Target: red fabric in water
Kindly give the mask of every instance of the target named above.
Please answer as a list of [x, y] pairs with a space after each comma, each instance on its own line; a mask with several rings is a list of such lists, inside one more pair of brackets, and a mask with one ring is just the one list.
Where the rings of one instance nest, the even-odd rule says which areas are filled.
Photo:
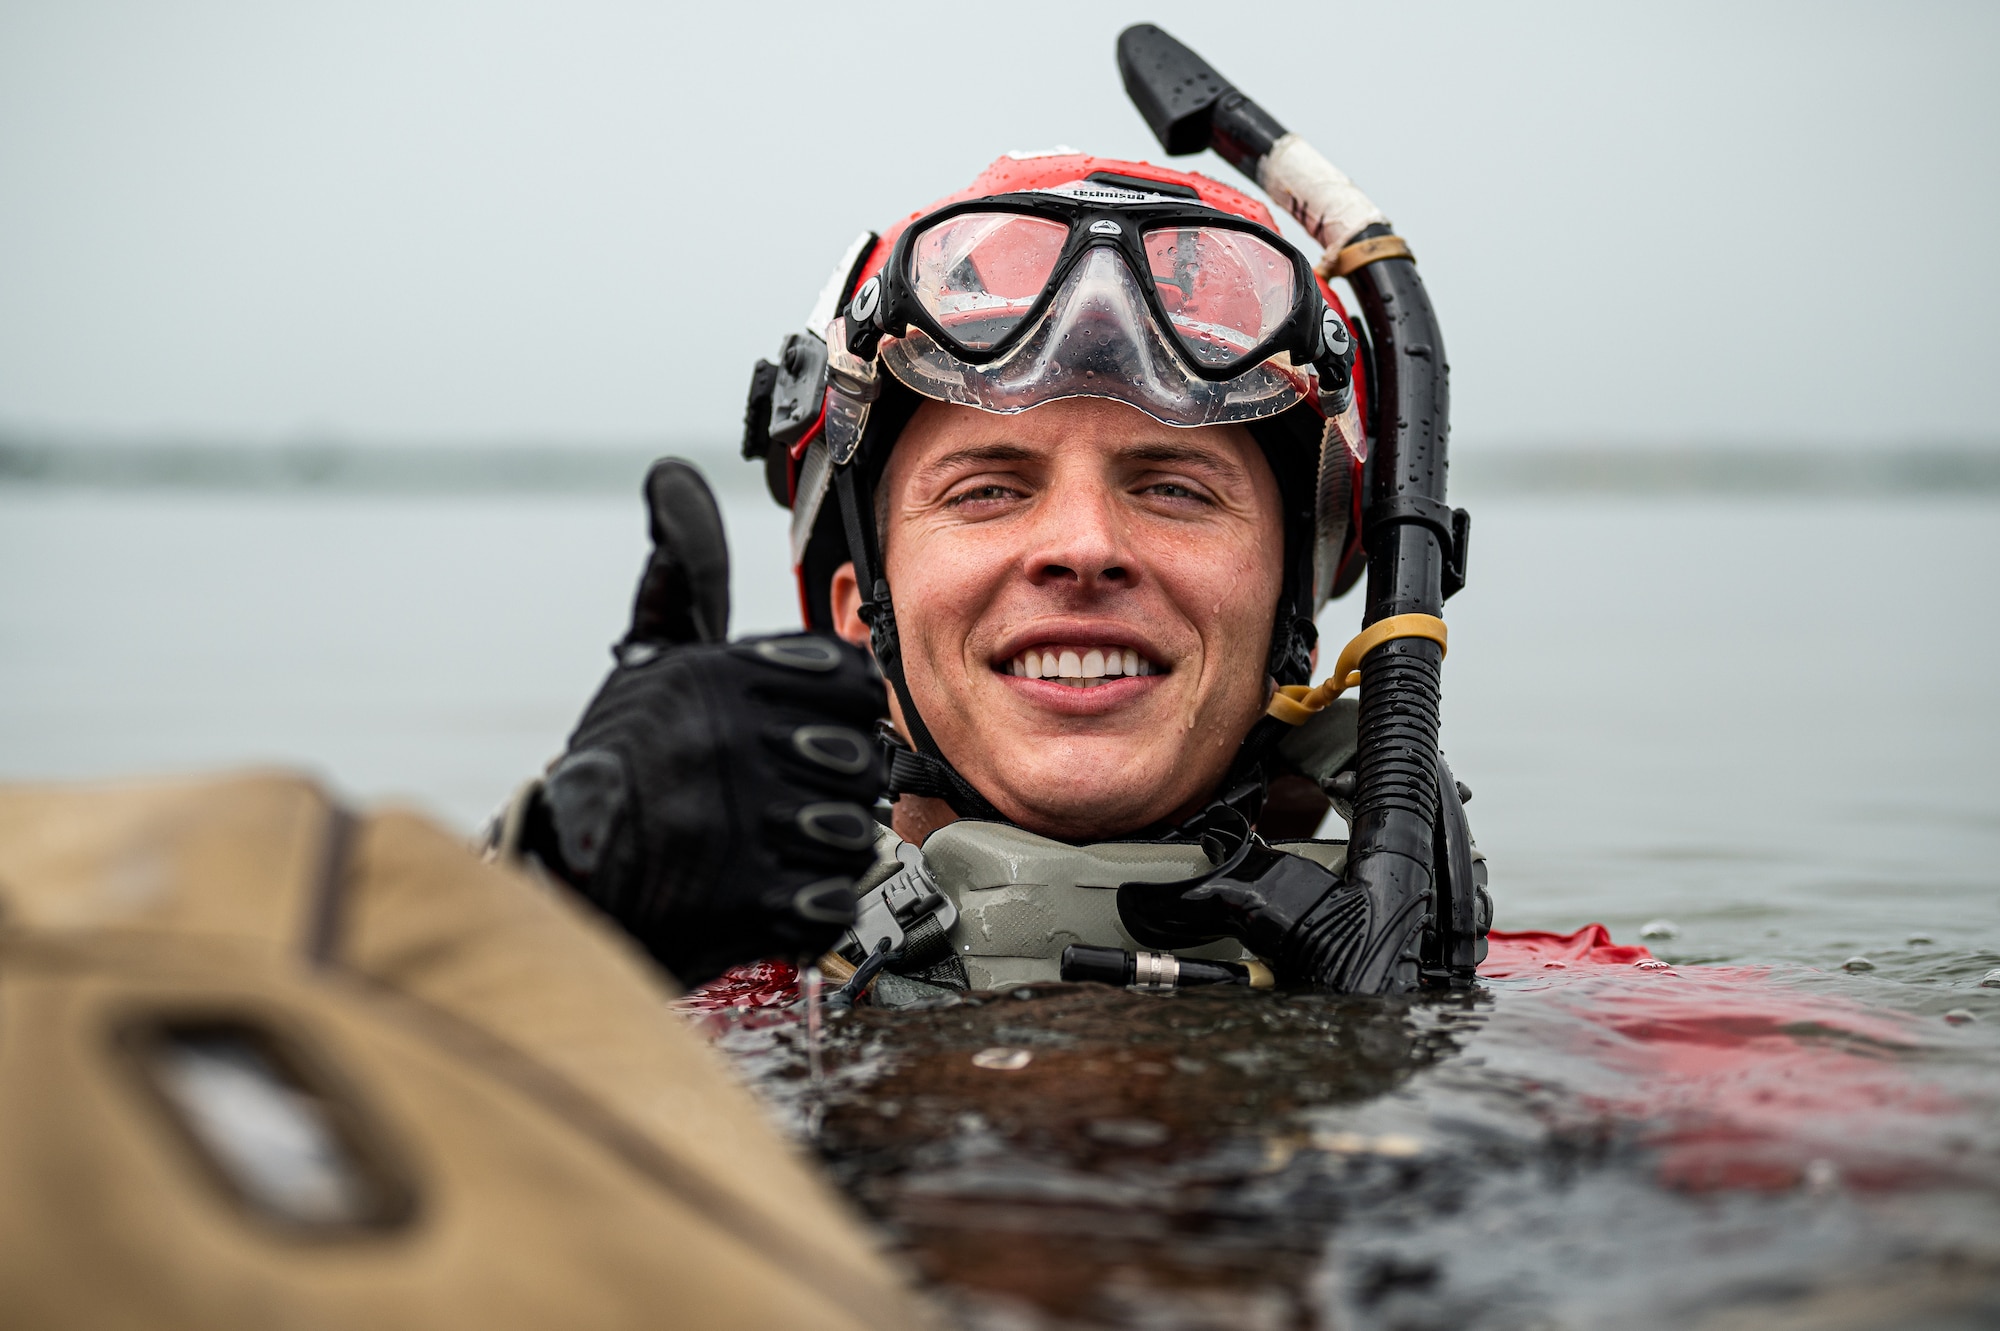
[[1479, 972], [1486, 978], [1509, 978], [1534, 969], [1563, 969], [1574, 963], [1595, 966], [1630, 966], [1653, 958], [1651, 952], [1643, 946], [1615, 944], [1604, 925], [1592, 923], [1568, 935], [1536, 931], [1491, 931], [1488, 937], [1489, 953]]
[[1568, 1059], [1552, 1071], [1577, 1100], [1658, 1150], [1662, 1181], [1688, 1188], [1788, 1189], [1806, 1181], [1886, 1188], [1941, 1180], [1948, 1172], [1950, 1127], [1964, 1122], [1965, 1107], [1936, 1085], [1917, 1078], [1906, 1060], [1924, 1043], [1916, 1018], [1809, 988], [1811, 971], [1780, 976], [1768, 967], [1712, 965], [1669, 966], [1643, 947], [1616, 944], [1603, 926], [1591, 924], [1570, 934], [1494, 931], [1481, 975], [1516, 995], [1492, 1020], [1525, 1023], [1527, 1043]]
[[705, 1012], [734, 1008], [767, 1008], [787, 1005], [798, 1000], [799, 973], [795, 967], [785, 961], [765, 960], [732, 968], [716, 979], [689, 992], [679, 1005], [684, 1009]]

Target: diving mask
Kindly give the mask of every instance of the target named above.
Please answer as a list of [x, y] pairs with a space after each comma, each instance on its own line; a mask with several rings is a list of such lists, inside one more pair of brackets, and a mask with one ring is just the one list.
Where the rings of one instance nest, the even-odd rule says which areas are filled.
[[1246, 422], [1276, 415], [1319, 392], [1326, 415], [1338, 415], [1347, 405], [1353, 345], [1345, 323], [1324, 301], [1305, 258], [1268, 228], [1196, 202], [1087, 181], [1068, 186], [967, 200], [938, 210], [904, 230], [882, 272], [860, 286], [846, 310], [850, 349], [876, 339], [883, 367], [923, 397], [1008, 414], [1061, 398], [1088, 396], [1120, 399], [1171, 426], [1199, 426]]

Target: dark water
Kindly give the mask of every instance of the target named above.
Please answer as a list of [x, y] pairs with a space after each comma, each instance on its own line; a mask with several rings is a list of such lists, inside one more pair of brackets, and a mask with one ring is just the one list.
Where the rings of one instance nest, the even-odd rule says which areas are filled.
[[[970, 1324], [1009, 1327], [1950, 1327], [2000, 1324], [2000, 990], [1980, 984], [2000, 963], [2000, 597], [2000, 504], [1946, 500], [1472, 498], [1473, 582], [1450, 606], [1444, 739], [1492, 867], [1500, 928], [1568, 930], [1601, 919], [1622, 943], [1665, 919], [1651, 945], [1672, 969], [1529, 967], [1464, 1001], [1378, 1005], [1217, 992], [1158, 998], [1095, 989], [1043, 990], [919, 1013], [860, 1012], [828, 1023], [825, 1086], [812, 1088], [792, 1023], [742, 1024], [723, 1043]], [[266, 497], [0, 491], [0, 778], [36, 780], [272, 761], [313, 766], [354, 797], [409, 796], [466, 829], [552, 753], [606, 663], [644, 547], [637, 503], [622, 498]], [[741, 495], [730, 500], [739, 628], [780, 627], [794, 615], [777, 511]], [[1029, 1054], [1019, 1069], [973, 1063], [991, 1049]], [[1356, 613], [1342, 605], [1321, 626], [1337, 642]]]
[[1460, 998], [1378, 1002], [1217, 989], [1157, 997], [1088, 986], [1037, 985], [920, 1013], [860, 1010], [829, 1022], [821, 1084], [807, 1076], [800, 1024], [771, 1014], [742, 1020], [720, 1039], [968, 1326], [1161, 1328], [1686, 1326], [1975, 1327], [2000, 1322], [2000, 1178], [1993, 1051], [1950, 1028], [1884, 1019], [1809, 975], [1759, 974], [1712, 981], [1686, 967], [1679, 973], [1607, 974], [1560, 985], [1509, 979]]

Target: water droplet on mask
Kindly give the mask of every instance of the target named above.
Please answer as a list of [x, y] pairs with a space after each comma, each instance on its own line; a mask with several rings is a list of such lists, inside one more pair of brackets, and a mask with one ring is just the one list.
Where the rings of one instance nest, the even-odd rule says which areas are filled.
[[1641, 939], [1672, 939], [1678, 936], [1679, 928], [1673, 921], [1665, 919], [1656, 919], [1647, 922], [1641, 926], [1640, 935]]
[[1968, 1009], [1958, 1008], [1943, 1013], [1943, 1018], [1948, 1024], [1959, 1025], [1969, 1024], [1978, 1020], [1977, 1015]]
[[1853, 956], [1842, 963], [1842, 969], [1855, 973], [1869, 972], [1876, 969], [1875, 964], [1865, 956]]

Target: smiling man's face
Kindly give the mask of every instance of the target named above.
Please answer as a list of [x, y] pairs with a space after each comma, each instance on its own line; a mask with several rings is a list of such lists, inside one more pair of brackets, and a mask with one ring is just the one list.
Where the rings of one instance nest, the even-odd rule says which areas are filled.
[[[1283, 566], [1282, 508], [1275, 476], [1246, 428], [1174, 428], [1108, 399], [1069, 399], [1007, 417], [926, 401], [900, 436], [882, 478], [884, 556], [911, 695], [942, 752], [1006, 817], [1035, 832], [1072, 839], [1111, 837], [1193, 810], [1213, 791], [1268, 699], [1266, 663]], [[851, 566], [837, 574], [833, 590], [838, 629], [852, 641], [866, 642]]]

